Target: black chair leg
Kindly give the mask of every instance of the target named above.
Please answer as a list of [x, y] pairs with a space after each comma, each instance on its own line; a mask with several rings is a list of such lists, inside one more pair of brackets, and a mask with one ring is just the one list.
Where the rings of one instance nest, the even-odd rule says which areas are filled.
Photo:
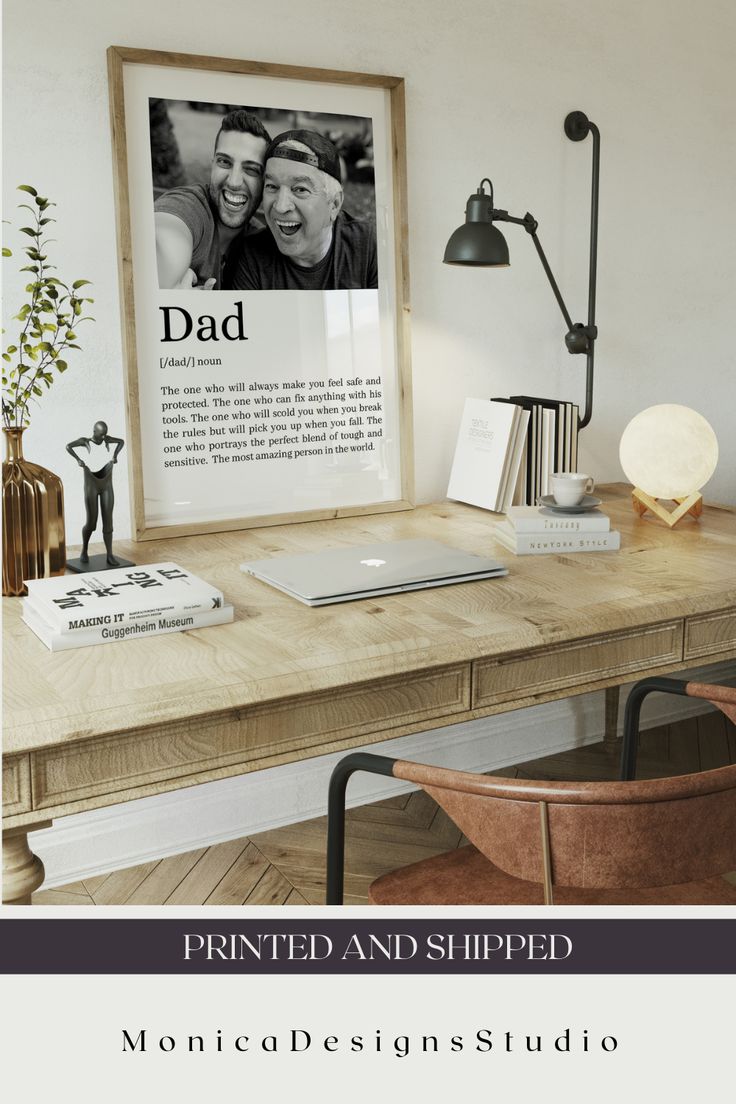
[[327, 858], [327, 882], [326, 905], [339, 905], [343, 904], [345, 825], [345, 800], [347, 784], [352, 774], [361, 771], [388, 776], [392, 776], [395, 759], [368, 753], [359, 752], [348, 755], [339, 762], [334, 769], [329, 784], [328, 805]]
[[625, 706], [623, 740], [620, 767], [620, 779], [626, 781], [635, 778], [638, 747], [639, 725], [641, 706], [646, 696], [652, 692], [674, 693], [686, 697], [686, 683], [673, 679], [653, 677], [641, 680], [632, 688]]

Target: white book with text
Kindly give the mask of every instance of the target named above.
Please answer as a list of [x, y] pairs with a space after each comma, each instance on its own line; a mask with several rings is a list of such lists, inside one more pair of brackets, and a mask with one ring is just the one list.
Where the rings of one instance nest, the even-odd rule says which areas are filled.
[[105, 623], [127, 624], [166, 614], [213, 611], [224, 606], [224, 597], [221, 591], [172, 561], [28, 581], [26, 603], [54, 632], [70, 632], [87, 629]]
[[509, 482], [515, 484], [516, 472], [511, 472], [520, 421], [518, 408], [515, 404], [479, 399], [466, 399], [447, 494], [449, 498], [494, 511], [501, 509]]
[[603, 532], [551, 533], [540, 534], [530, 533], [515, 533], [502, 525], [497, 525], [494, 535], [503, 545], [518, 555], [553, 554], [568, 554], [588, 552], [607, 552], [620, 550], [620, 531]]
[[136, 621], [124, 623], [103, 621], [95, 626], [70, 632], [59, 632], [54, 630], [37, 613], [34, 607], [24, 598], [22, 606], [22, 618], [25, 623], [51, 651], [56, 651], [107, 643], [147, 636], [192, 630], [232, 622], [234, 618], [234, 607], [228, 604], [202, 612], [154, 614]]
[[574, 533], [587, 532], [591, 533], [608, 532], [610, 528], [610, 518], [597, 509], [581, 514], [564, 514], [539, 506], [510, 506], [507, 511], [507, 519], [516, 533], [546, 533], [555, 532]]

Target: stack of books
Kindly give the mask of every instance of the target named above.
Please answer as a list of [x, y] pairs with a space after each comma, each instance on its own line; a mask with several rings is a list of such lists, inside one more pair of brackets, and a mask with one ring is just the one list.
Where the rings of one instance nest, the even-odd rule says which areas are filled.
[[169, 562], [27, 581], [28, 597], [22, 600], [22, 618], [29, 628], [53, 651], [217, 625], [233, 621], [233, 606], [225, 602], [222, 592], [174, 563]]
[[555, 400], [550, 400], [521, 395], [493, 401], [515, 405], [528, 413], [528, 423], [518, 480], [512, 499], [515, 505], [536, 505], [540, 497], [550, 493], [549, 478], [552, 473], [576, 471], [578, 462], [578, 435], [579, 409], [576, 404]]
[[498, 541], [517, 555], [534, 555], [551, 553], [564, 554], [588, 552], [617, 551], [620, 547], [620, 532], [610, 529], [610, 520], [602, 511], [595, 509], [579, 514], [564, 514], [543, 507], [523, 506], [511, 506], [505, 519], [496, 525], [494, 535]]
[[519, 476], [530, 414], [520, 406], [499, 401], [466, 399], [447, 494], [450, 498], [493, 511], [504, 512], [512, 502]]

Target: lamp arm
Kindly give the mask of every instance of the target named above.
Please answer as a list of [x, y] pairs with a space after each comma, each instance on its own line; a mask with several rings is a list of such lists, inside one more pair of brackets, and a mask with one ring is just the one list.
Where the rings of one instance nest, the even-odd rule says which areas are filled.
[[510, 215], [507, 211], [500, 209], [493, 209], [492, 214], [493, 221], [499, 221], [511, 223], [522, 226], [532, 238], [538, 255], [548, 279], [569, 331], [573, 328], [573, 323], [543, 249], [537, 235], [538, 222], [529, 212], [522, 218]]
[[[549, 281], [568, 328], [568, 331], [573, 329], [573, 322], [565, 304], [538, 237], [535, 230], [528, 230], [536, 249], [538, 255]], [[527, 214], [527, 218], [531, 217]]]
[[[593, 229], [593, 217], [591, 229], [591, 252], [589, 288], [588, 323], [586, 327], [581, 323], [573, 324], [535, 231], [526, 227], [533, 241], [554, 293], [568, 327], [566, 342], [569, 352], [586, 352], [586, 385], [585, 408], [582, 416], [578, 415], [578, 429], [584, 428], [590, 421], [592, 414], [594, 354], [597, 329], [594, 319], [595, 309], [597, 234], [597, 190], [596, 193], [595, 235]], [[580, 348], [573, 347], [577, 338], [584, 342], [584, 347]]]
[[592, 414], [593, 388], [594, 356], [594, 342], [591, 342], [586, 355], [586, 386], [585, 409], [582, 417], [578, 416], [578, 430], [582, 429], [590, 422]]
[[[592, 135], [593, 144], [592, 163], [591, 214], [588, 307], [588, 331], [592, 335], [586, 357], [586, 403], [583, 417], [579, 419], [578, 428], [583, 428], [590, 422], [592, 411], [594, 356], [595, 338], [598, 334], [595, 322], [598, 222], [599, 173], [600, 161], [600, 133], [596, 124], [586, 118], [588, 132]], [[567, 135], [578, 141], [575, 127], [579, 125], [575, 119], [571, 124], [572, 133]]]
[[600, 162], [600, 133], [597, 125], [588, 120], [588, 126], [593, 142], [592, 173], [591, 203], [590, 253], [589, 270], [588, 325], [592, 327], [595, 323], [596, 288], [598, 221], [599, 174]]

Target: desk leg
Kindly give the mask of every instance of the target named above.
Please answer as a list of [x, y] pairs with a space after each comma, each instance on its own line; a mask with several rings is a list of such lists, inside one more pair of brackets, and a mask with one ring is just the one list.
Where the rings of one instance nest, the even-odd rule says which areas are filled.
[[605, 688], [605, 710], [604, 733], [604, 745], [609, 746], [613, 745], [617, 742], [618, 736], [618, 722], [620, 690], [619, 686]]
[[31, 851], [28, 841], [28, 832], [51, 826], [51, 822], [34, 825], [32, 829], [22, 828], [10, 829], [3, 832], [3, 874], [2, 878], [3, 904], [30, 905], [32, 893], [42, 885], [45, 874], [43, 864], [40, 858]]

